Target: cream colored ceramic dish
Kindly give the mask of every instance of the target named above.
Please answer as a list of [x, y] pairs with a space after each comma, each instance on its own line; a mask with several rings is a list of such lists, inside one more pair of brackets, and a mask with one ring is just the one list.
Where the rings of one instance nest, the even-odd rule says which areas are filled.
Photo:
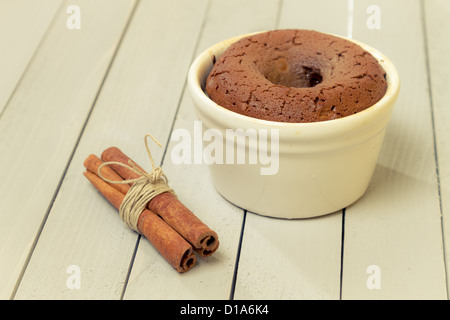
[[[198, 118], [202, 123], [204, 132], [211, 129], [217, 139], [223, 137], [224, 153], [228, 142], [228, 153], [234, 149], [234, 162], [229, 154], [223, 156], [230, 156], [228, 163], [224, 160], [224, 165], [218, 161], [209, 165], [210, 172], [214, 184], [220, 194], [234, 204], [251, 212], [267, 216], [283, 218], [308, 218], [335, 212], [355, 202], [365, 193], [374, 171], [383, 141], [386, 128], [399, 93], [400, 81], [395, 67], [385, 55], [365, 44], [352, 40], [376, 57], [386, 72], [388, 87], [385, 96], [373, 106], [354, 115], [334, 120], [311, 123], [284, 123], [261, 120], [235, 113], [216, 104], [204, 92], [205, 81], [216, 59], [234, 42], [248, 35], [243, 35], [219, 43], [206, 50], [195, 59], [188, 74], [188, 87], [195, 105]], [[251, 145], [249, 137], [256, 132], [258, 139], [267, 134], [272, 140], [266, 143], [275, 154], [267, 153], [262, 139]], [[247, 139], [226, 139], [226, 131], [234, 133], [247, 133]], [[238, 153], [245, 149], [245, 157], [238, 161]], [[279, 143], [271, 147], [271, 141]], [[266, 157], [258, 157], [260, 153]], [[255, 155], [258, 159], [255, 165]]]

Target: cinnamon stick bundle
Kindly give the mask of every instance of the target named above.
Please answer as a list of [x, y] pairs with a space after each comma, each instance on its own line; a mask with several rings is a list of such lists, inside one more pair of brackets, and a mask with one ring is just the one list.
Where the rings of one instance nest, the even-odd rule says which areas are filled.
[[[211, 229], [205, 224], [186, 207], [183, 204], [175, 195], [169, 192], [165, 192], [153, 198], [148, 204], [147, 208], [158, 215], [168, 224], [189, 242], [201, 256], [208, 256], [212, 254], [217, 250], [219, 243], [217, 233]], [[105, 150], [101, 156], [102, 160], [106, 162], [118, 162], [127, 165], [131, 159], [116, 147], [112, 147]], [[138, 174], [125, 167], [117, 165], [111, 164], [112, 169], [125, 180], [140, 178]], [[133, 161], [133, 162], [143, 173], [145, 171]]]
[[[196, 257], [190, 244], [171, 227], [157, 215], [146, 208], [139, 216], [138, 225], [139, 230], [152, 244], [165, 259], [179, 272], [186, 272], [196, 264]], [[97, 174], [99, 166], [104, 162], [94, 155], [89, 155], [84, 164], [87, 170], [84, 174], [87, 178], [110, 203], [118, 210], [130, 186], [126, 184], [110, 184], [101, 179]], [[111, 180], [119, 181], [124, 180], [106, 165], [101, 170], [102, 175]]]

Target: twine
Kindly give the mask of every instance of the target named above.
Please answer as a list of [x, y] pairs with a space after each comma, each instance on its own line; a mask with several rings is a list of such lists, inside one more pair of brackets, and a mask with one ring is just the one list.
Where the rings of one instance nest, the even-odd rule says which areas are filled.
[[[138, 224], [140, 215], [146, 207], [149, 202], [156, 196], [165, 192], [169, 192], [175, 195], [175, 192], [168, 185], [168, 180], [160, 166], [156, 167], [149, 148], [147, 138], [149, 137], [153, 139], [153, 141], [161, 147], [161, 145], [152, 135], [147, 134], [144, 139], [147, 152], [152, 165], [152, 171], [148, 173], [142, 170], [134, 163], [130, 160], [128, 161], [128, 165], [118, 162], [106, 162], [99, 166], [98, 171], [98, 175], [106, 182], [113, 184], [132, 184], [123, 201], [119, 209], [119, 215], [129, 228], [139, 233]], [[141, 176], [139, 178], [119, 181], [110, 180], [101, 174], [101, 168], [107, 165], [118, 165], [126, 168]]]

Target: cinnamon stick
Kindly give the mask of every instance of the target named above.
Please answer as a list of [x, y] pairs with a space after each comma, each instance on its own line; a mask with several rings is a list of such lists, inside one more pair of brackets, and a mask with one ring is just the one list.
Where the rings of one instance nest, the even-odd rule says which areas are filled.
[[[217, 249], [219, 245], [218, 235], [189, 210], [176, 196], [169, 192], [165, 192], [153, 198], [149, 203], [147, 208], [161, 217], [168, 224], [188, 241], [201, 256], [208, 256], [214, 253]], [[112, 147], [105, 150], [101, 156], [102, 160], [106, 162], [119, 162], [128, 165], [130, 158], [126, 155], [117, 147]], [[111, 168], [125, 180], [139, 178], [139, 175], [125, 167], [111, 164]], [[140, 170], [145, 171], [133, 161]]]
[[[194, 266], [196, 262], [196, 257], [190, 244], [166, 223], [158, 216], [146, 208], [139, 216], [138, 227], [139, 231], [147, 238], [163, 257], [179, 272], [185, 272]], [[99, 177], [88, 169], [84, 174], [88, 179], [109, 202], [118, 210], [125, 196], [125, 195], [117, 189]], [[89, 166], [92, 170], [92, 165], [101, 160], [91, 155], [85, 162], [85, 166]]]

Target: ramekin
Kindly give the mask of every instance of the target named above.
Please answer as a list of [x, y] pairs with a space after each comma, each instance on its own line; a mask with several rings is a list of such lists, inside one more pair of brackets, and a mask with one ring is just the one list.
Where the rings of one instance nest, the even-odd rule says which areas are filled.
[[[383, 98], [374, 105], [359, 113], [339, 119], [310, 123], [284, 123], [257, 119], [233, 112], [213, 102], [204, 91], [206, 79], [214, 63], [229, 46], [247, 34], [229, 39], [216, 44], [204, 51], [193, 61], [188, 74], [188, 87], [195, 106], [197, 117], [202, 122], [204, 130], [217, 129], [224, 133], [227, 129], [254, 129], [259, 133], [261, 128], [267, 130], [278, 129], [279, 137], [278, 172], [272, 175], [261, 175], [262, 164], [226, 164], [214, 163], [209, 165], [210, 174], [217, 191], [226, 199], [237, 206], [251, 212], [270, 217], [292, 219], [311, 218], [335, 212], [349, 206], [360, 198], [365, 192], [373, 175], [388, 123], [400, 90], [400, 81], [398, 73], [392, 62], [381, 52], [363, 43], [349, 39], [371, 53], [379, 62], [386, 72], [387, 91]], [[235, 150], [243, 146], [248, 154], [249, 145], [241, 146], [236, 138], [233, 142]]]

